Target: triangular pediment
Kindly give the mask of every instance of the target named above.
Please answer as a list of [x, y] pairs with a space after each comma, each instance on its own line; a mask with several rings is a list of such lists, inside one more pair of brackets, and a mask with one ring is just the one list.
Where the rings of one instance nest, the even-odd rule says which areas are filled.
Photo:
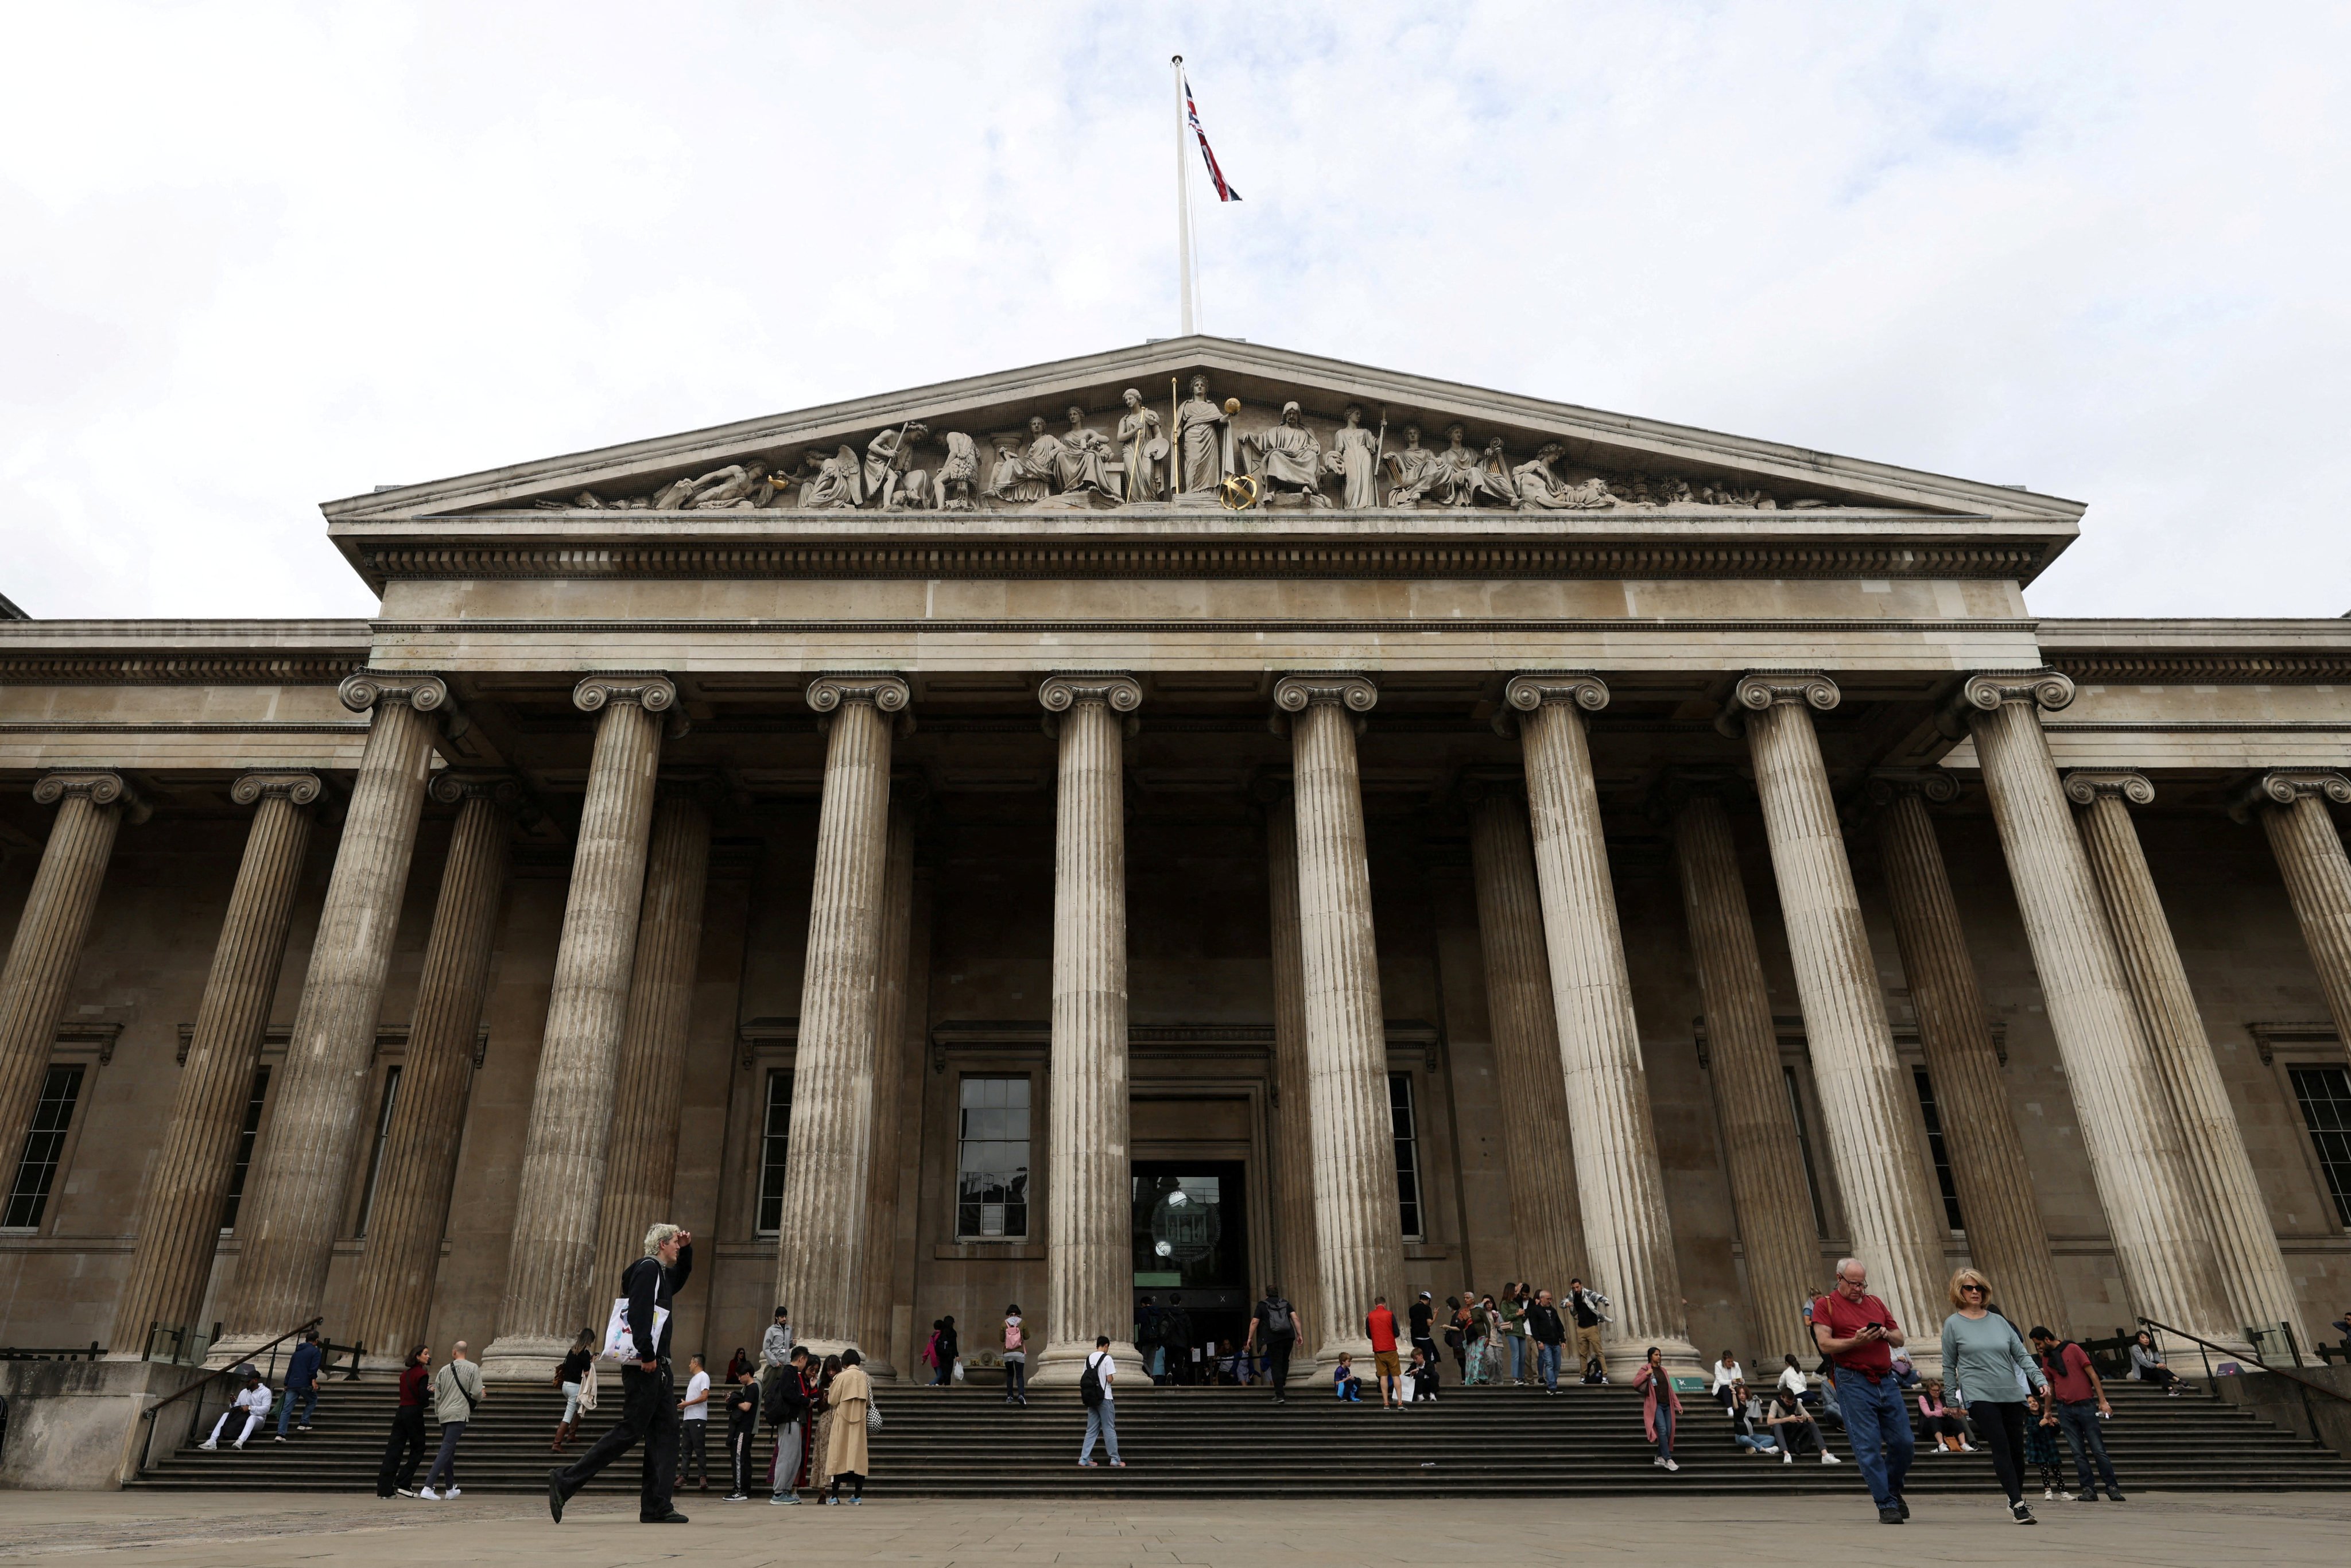
[[[2085, 508], [2072, 501], [1776, 444], [1423, 378], [1228, 340], [1196, 335], [335, 500], [323, 508], [336, 523], [528, 511], [646, 512], [906, 508], [943, 511], [1174, 510], [1250, 501], [1268, 507], [1489, 509], [1557, 513], [1861, 511], [2073, 520]], [[1239, 491], [1223, 490], [1222, 476], [1249, 474]]]

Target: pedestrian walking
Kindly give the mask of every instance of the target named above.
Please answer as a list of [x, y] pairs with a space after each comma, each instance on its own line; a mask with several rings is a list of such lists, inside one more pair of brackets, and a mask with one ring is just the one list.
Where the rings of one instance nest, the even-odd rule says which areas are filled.
[[1114, 1417], [1114, 1385], [1116, 1371], [1107, 1335], [1098, 1335], [1094, 1350], [1089, 1356], [1080, 1380], [1080, 1393], [1087, 1413], [1087, 1425], [1078, 1463], [1081, 1468], [1094, 1468], [1092, 1454], [1099, 1438], [1112, 1468], [1125, 1468], [1118, 1451]]
[[1189, 1386], [1198, 1382], [1199, 1354], [1195, 1340], [1195, 1325], [1179, 1292], [1171, 1292], [1161, 1320], [1160, 1332], [1172, 1381], [1179, 1385]]
[[430, 1347], [420, 1343], [408, 1352], [400, 1378], [394, 1419], [378, 1476], [376, 1494], [380, 1499], [417, 1499], [416, 1476], [425, 1453], [424, 1411], [428, 1396]]
[[2074, 1494], [2066, 1489], [2064, 1472], [2064, 1452], [2054, 1399], [2044, 1393], [2039, 1399], [2027, 1401], [2022, 1453], [2023, 1465], [2031, 1469], [2043, 1487], [2043, 1501], [2075, 1501]]
[[707, 1491], [706, 1439], [712, 1380], [704, 1366], [703, 1358], [697, 1354], [689, 1357], [689, 1377], [680, 1405], [681, 1457], [678, 1475], [681, 1482], [690, 1478], [696, 1479], [698, 1490]]
[[747, 1358], [738, 1358], [723, 1404], [727, 1421], [727, 1449], [732, 1488], [724, 1501], [747, 1501], [753, 1451], [760, 1409], [760, 1391], [753, 1375], [753, 1366]]
[[462, 1340], [454, 1343], [450, 1358], [433, 1377], [434, 1417], [441, 1428], [440, 1446], [419, 1497], [426, 1500], [452, 1500], [462, 1495], [456, 1482], [455, 1458], [457, 1447], [486, 1394], [479, 1368], [466, 1357], [467, 1343]]
[[845, 1479], [854, 1485], [850, 1503], [862, 1505], [862, 1489], [870, 1470], [869, 1435], [872, 1387], [869, 1376], [862, 1369], [861, 1354], [852, 1347], [841, 1352], [841, 1366], [828, 1391], [831, 1490], [825, 1500], [831, 1504], [841, 1504], [841, 1484]]
[[2057, 1421], [2074, 1455], [2077, 1478], [2076, 1501], [2086, 1503], [2097, 1502], [2097, 1483], [2102, 1481], [2110, 1501], [2126, 1501], [2103, 1439], [2102, 1422], [2113, 1414], [2097, 1372], [2081, 1345], [2069, 1340], [2061, 1342], [2049, 1329], [2036, 1325], [2029, 1333], [2053, 1399]]
[[293, 1418], [298, 1402], [303, 1406], [295, 1429], [309, 1433], [319, 1395], [319, 1380], [323, 1360], [323, 1350], [318, 1330], [306, 1330], [292, 1354], [285, 1381], [285, 1397], [278, 1415], [275, 1442], [287, 1442], [289, 1418]]
[[936, 1338], [936, 1386], [946, 1387], [951, 1385], [956, 1362], [959, 1358], [959, 1337], [952, 1315], [939, 1319]]
[[1883, 1301], [1867, 1292], [1866, 1269], [1858, 1260], [1848, 1258], [1838, 1262], [1834, 1290], [1814, 1302], [1812, 1329], [1817, 1345], [1833, 1364], [1836, 1405], [1883, 1524], [1903, 1524], [1910, 1515], [1902, 1492], [1915, 1452], [1915, 1440], [1900, 1388], [1893, 1375], [1891, 1349], [1904, 1343], [1904, 1330]]
[[1443, 1331], [1446, 1348], [1456, 1362], [1457, 1373], [1466, 1383], [1468, 1368], [1467, 1353], [1470, 1314], [1459, 1297], [1449, 1296], [1445, 1299], [1446, 1319]]
[[1670, 1377], [1663, 1364], [1660, 1347], [1648, 1347], [1643, 1366], [1635, 1375], [1634, 1386], [1644, 1394], [1645, 1431], [1657, 1451], [1652, 1463], [1669, 1471], [1677, 1471], [1679, 1467], [1673, 1457], [1674, 1427], [1682, 1408]]
[[576, 1432], [583, 1389], [592, 1374], [594, 1336], [591, 1331], [583, 1327], [557, 1369], [554, 1379], [565, 1400], [564, 1410], [550, 1445], [550, 1451], [561, 1453]]
[[813, 1389], [810, 1371], [810, 1357], [805, 1347], [796, 1346], [789, 1352], [787, 1364], [769, 1382], [762, 1395], [761, 1412], [776, 1435], [769, 1476], [770, 1505], [798, 1505], [800, 1479], [809, 1463]]
[[1004, 1309], [1004, 1403], [1025, 1406], [1029, 1403], [1029, 1328], [1020, 1319], [1020, 1303], [1017, 1301]]
[[1165, 1350], [1161, 1341], [1161, 1312], [1152, 1295], [1144, 1294], [1137, 1302], [1133, 1343], [1137, 1346], [1143, 1375], [1155, 1385], [1165, 1381]]
[[1610, 1321], [1607, 1315], [1608, 1298], [1594, 1289], [1588, 1288], [1579, 1277], [1570, 1281], [1564, 1315], [1573, 1322], [1575, 1353], [1583, 1367], [1582, 1383], [1591, 1385], [1606, 1385], [1609, 1381], [1605, 1374], [1602, 1326]]
[[1527, 1331], [1534, 1346], [1538, 1379], [1547, 1395], [1555, 1396], [1562, 1356], [1566, 1333], [1562, 1314], [1553, 1303], [1550, 1291], [1544, 1290], [1538, 1292], [1526, 1315]]
[[666, 1222], [651, 1226], [643, 1240], [644, 1255], [626, 1269], [621, 1278], [618, 1333], [607, 1335], [606, 1353], [622, 1359], [623, 1409], [612, 1427], [575, 1463], [549, 1472], [549, 1500], [551, 1517], [559, 1524], [567, 1500], [604, 1468], [641, 1442], [643, 1446], [639, 1520], [645, 1523], [685, 1523], [687, 1518], [672, 1506], [679, 1426], [670, 1357], [670, 1313], [676, 1294], [692, 1272], [692, 1235]]
[[1244, 1353], [1263, 1345], [1274, 1404], [1286, 1404], [1286, 1385], [1290, 1358], [1298, 1339], [1297, 1313], [1278, 1284], [1269, 1284], [1255, 1308], [1244, 1343]]
[[1525, 1328], [1525, 1318], [1531, 1298], [1523, 1293], [1523, 1286], [1519, 1282], [1506, 1282], [1501, 1300], [1501, 1312], [1504, 1337], [1507, 1342], [1510, 1381], [1517, 1386], [1527, 1386], [1526, 1366], [1528, 1340]]
[[1402, 1409], [1405, 1401], [1402, 1385], [1402, 1365], [1398, 1350], [1395, 1321], [1384, 1295], [1377, 1296], [1366, 1321], [1366, 1329], [1373, 1353], [1375, 1375], [1381, 1394], [1383, 1409]]
[[242, 1366], [242, 1385], [228, 1408], [222, 1413], [209, 1437], [199, 1448], [207, 1451], [216, 1450], [222, 1435], [233, 1422], [241, 1423], [240, 1429], [232, 1446], [240, 1451], [268, 1413], [272, 1401], [272, 1395], [257, 1370], [248, 1364]]

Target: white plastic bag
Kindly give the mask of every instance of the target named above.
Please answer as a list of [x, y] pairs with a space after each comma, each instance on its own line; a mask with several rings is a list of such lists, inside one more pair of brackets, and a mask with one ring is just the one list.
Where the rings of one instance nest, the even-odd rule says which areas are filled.
[[[624, 1296], [616, 1298], [604, 1333], [601, 1354], [606, 1359], [632, 1363], [639, 1360], [628, 1322], [629, 1298]], [[655, 1346], [659, 1344], [670, 1317], [669, 1310], [655, 1305], [652, 1336]]]
[[963, 1383], [966, 1379], [965, 1364], [959, 1356], [952, 1363], [951, 1380], [956, 1383]]

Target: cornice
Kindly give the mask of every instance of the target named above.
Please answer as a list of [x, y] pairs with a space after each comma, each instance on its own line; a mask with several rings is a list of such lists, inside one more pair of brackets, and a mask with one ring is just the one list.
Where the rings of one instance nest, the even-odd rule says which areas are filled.
[[2351, 656], [2329, 653], [2290, 655], [2253, 653], [2238, 653], [2143, 654], [2138, 653], [2052, 654], [2049, 666], [2080, 685], [2351, 685]]
[[262, 652], [195, 655], [102, 654], [0, 654], [0, 685], [333, 685], [366, 666], [364, 649], [347, 653], [277, 654]]
[[376, 628], [386, 635], [549, 634], [561, 636], [604, 633], [676, 634], [751, 637], [900, 634], [980, 634], [1040, 635], [1076, 632], [1167, 635], [1192, 632], [1213, 636], [1341, 632], [1484, 635], [1494, 632], [1546, 633], [1664, 634], [1679, 638], [1698, 632], [1833, 633], [1919, 632], [1943, 636], [1969, 634], [2031, 635], [2036, 623], [2028, 620], [1728, 619], [1483, 618], [1464, 616], [1429, 619], [1315, 619], [1311, 618], [1132, 620], [925, 619], [922, 620], [648, 619], [492, 619], [383, 621]]

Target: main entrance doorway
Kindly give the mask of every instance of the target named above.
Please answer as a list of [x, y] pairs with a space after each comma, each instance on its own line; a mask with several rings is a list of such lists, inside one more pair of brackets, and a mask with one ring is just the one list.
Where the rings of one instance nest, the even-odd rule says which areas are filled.
[[[1134, 1292], [1138, 1319], [1147, 1301], [1163, 1315], [1180, 1310], [1189, 1320], [1188, 1345], [1200, 1350], [1202, 1369], [1223, 1340], [1239, 1343], [1246, 1332], [1249, 1309], [1248, 1214], [1242, 1161], [1137, 1161], [1132, 1164]], [[1202, 1382], [1206, 1373], [1189, 1366], [1190, 1350], [1167, 1349], [1165, 1372], [1180, 1382]]]

